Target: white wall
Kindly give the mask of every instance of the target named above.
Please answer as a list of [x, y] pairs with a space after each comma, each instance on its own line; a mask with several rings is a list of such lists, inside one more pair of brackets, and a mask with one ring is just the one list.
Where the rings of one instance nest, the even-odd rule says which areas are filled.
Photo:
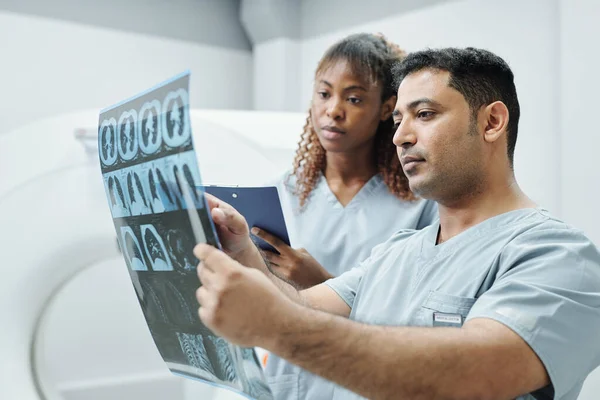
[[560, 7], [561, 52], [560, 107], [559, 111], [561, 132], [561, 170], [563, 215], [569, 222], [582, 229], [600, 246], [600, 212], [597, 206], [600, 201], [600, 127], [597, 121], [598, 93], [600, 95], [600, 77], [598, 70], [600, 59], [596, 43], [600, 35], [600, 26], [597, 21], [600, 16], [600, 3], [595, 0], [561, 0]]
[[89, 108], [101, 109], [146, 89], [186, 69], [191, 69], [191, 100], [193, 108], [238, 109], [252, 109], [252, 55], [250, 51], [225, 49], [170, 39], [165, 39], [47, 19], [4, 12], [0, 12], [0, 41], [2, 74], [0, 74], [0, 87], [2, 91], [0, 98], [0, 134], [10, 131], [21, 125], [58, 114]]
[[301, 97], [301, 65], [301, 47], [298, 41], [285, 38], [278, 38], [254, 45], [254, 108], [258, 110], [281, 111], [293, 111], [302, 110]]
[[[600, 77], [597, 70], [600, 60], [596, 43], [600, 33], [598, 18], [600, 14], [600, 3], [596, 0], [560, 0], [560, 73], [560, 96], [561, 160], [560, 165], [562, 186], [561, 199], [564, 219], [583, 230], [600, 246], [600, 212], [597, 206], [600, 200], [600, 158], [597, 153], [600, 148], [600, 128], [597, 122], [598, 93], [600, 93]], [[600, 367], [589, 376], [578, 400], [597, 400], [600, 396]]]
[[301, 37], [305, 39], [319, 36], [343, 29], [349, 26], [360, 26], [367, 22], [380, 20], [389, 16], [402, 14], [419, 9], [428, 9], [433, 5], [456, 0], [371, 0], [367, 1], [363, 0], [301, 0]]
[[151, 36], [169, 38], [240, 50], [251, 50], [251, 45], [238, 17], [240, 0], [199, 1], [195, 0], [162, 1], [152, 0], [51, 0], [0, 0], [0, 9], [21, 14], [34, 15], [93, 26], [103, 27], [120, 31], [135, 32]]
[[515, 161], [516, 174], [521, 185], [531, 197], [555, 213], [560, 214], [560, 185], [557, 178], [560, 173], [556, 161], [559, 156], [559, 126], [555, 120], [558, 113], [557, 84], [558, 77], [557, 54], [557, 1], [551, 0], [504, 0], [501, 7], [494, 2], [468, 0], [447, 3], [362, 25], [354, 26], [350, 29], [304, 41], [301, 48], [302, 76], [302, 102], [307, 105], [310, 98], [315, 68], [319, 59], [329, 45], [347, 35], [356, 32], [382, 32], [390, 39], [410, 52], [427, 47], [466, 46], [484, 47], [500, 55], [509, 63], [515, 74], [522, 112]]

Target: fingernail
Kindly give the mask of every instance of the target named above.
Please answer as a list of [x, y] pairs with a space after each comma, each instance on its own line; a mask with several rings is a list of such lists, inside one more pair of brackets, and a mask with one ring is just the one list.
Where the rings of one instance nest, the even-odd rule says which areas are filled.
[[255, 227], [254, 226], [251, 230], [252, 233], [256, 235], [257, 234], [259, 233], [259, 229]]

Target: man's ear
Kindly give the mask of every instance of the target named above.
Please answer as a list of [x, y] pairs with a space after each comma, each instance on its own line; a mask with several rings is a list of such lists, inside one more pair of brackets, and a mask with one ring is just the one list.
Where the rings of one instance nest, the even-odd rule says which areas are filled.
[[500, 101], [496, 101], [485, 107], [481, 116], [484, 129], [484, 140], [489, 143], [496, 142], [501, 136], [506, 134], [508, 122], [509, 122], [509, 112], [505, 104]]
[[387, 120], [391, 117], [396, 104], [397, 98], [397, 97], [398, 96], [394, 95], [389, 98], [383, 102], [381, 109], [380, 120], [383, 121]]

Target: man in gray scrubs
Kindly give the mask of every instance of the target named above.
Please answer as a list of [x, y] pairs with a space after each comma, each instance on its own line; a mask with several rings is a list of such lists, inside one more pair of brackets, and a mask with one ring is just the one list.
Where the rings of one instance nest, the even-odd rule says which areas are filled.
[[197, 292], [200, 319], [216, 333], [239, 345], [262, 347], [337, 384], [332, 399], [381, 398], [442, 399], [576, 399], [586, 376], [600, 364], [600, 253], [593, 243], [580, 231], [555, 218], [528, 198], [514, 181], [513, 158], [519, 119], [519, 106], [511, 70], [502, 59], [487, 51], [469, 48], [422, 51], [409, 55], [397, 69], [399, 88], [394, 118], [397, 125], [394, 141], [412, 191], [439, 204], [440, 222], [420, 231], [402, 230], [374, 249], [368, 259], [342, 276], [301, 292], [272, 276], [248, 236], [248, 228], [242, 217], [227, 204], [213, 198], [208, 200], [226, 253], [203, 244], [196, 246], [195, 253], [201, 261], [198, 271], [203, 285]]

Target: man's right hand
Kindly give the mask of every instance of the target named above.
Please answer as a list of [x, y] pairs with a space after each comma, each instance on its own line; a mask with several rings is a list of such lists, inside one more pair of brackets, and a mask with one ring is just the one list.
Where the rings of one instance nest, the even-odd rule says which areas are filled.
[[213, 219], [223, 250], [231, 257], [237, 259], [243, 254], [251, 250], [255, 250], [255, 246], [249, 235], [249, 230], [248, 225], [245, 219], [237, 210], [227, 203], [207, 193], [205, 193], [212, 219]]

